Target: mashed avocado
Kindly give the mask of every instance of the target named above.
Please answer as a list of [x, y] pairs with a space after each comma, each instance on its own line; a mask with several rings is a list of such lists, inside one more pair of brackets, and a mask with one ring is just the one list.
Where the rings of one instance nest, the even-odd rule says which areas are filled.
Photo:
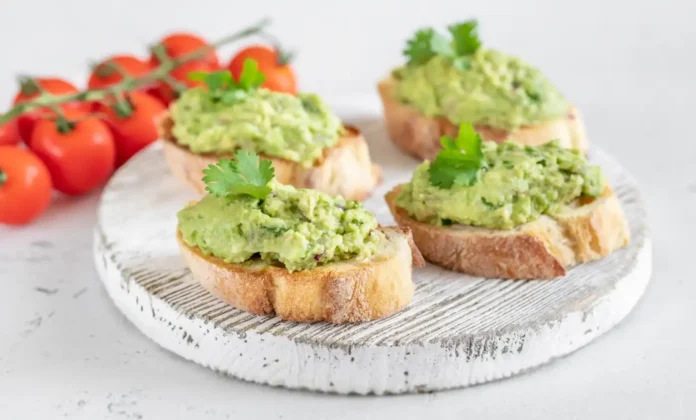
[[541, 72], [516, 58], [494, 50], [481, 48], [473, 54], [470, 69], [461, 70], [453, 66], [451, 58], [437, 55], [422, 65], [408, 65], [394, 71], [394, 77], [399, 81], [396, 85], [396, 97], [402, 102], [412, 105], [425, 115], [431, 117], [443, 117], [456, 124], [466, 121], [474, 124], [509, 130], [522, 126], [534, 125], [543, 121], [567, 115], [570, 107], [562, 95], [544, 76]]
[[397, 205], [407, 210], [411, 217], [424, 222], [439, 225], [448, 225], [454, 223], [478, 226], [495, 229], [511, 229], [517, 226], [537, 219], [543, 214], [553, 214], [578, 197], [585, 196], [597, 197], [604, 190], [605, 181], [599, 167], [588, 165], [584, 157], [577, 151], [562, 148], [556, 140], [538, 147], [522, 146], [516, 143], [506, 142], [499, 145], [492, 142], [483, 142], [483, 152], [487, 167], [482, 170], [479, 181], [471, 186], [453, 185], [451, 189], [444, 189], [430, 184], [429, 171], [430, 163], [426, 161], [418, 167], [409, 184], [405, 185], [397, 199]]
[[378, 230], [375, 217], [363, 208], [360, 203], [339, 197], [332, 197], [314, 190], [298, 189], [271, 181], [272, 192], [264, 201], [247, 196], [229, 197], [206, 196], [196, 204], [186, 208], [178, 213], [179, 229], [186, 244], [199, 248], [205, 255], [212, 255], [229, 263], [240, 263], [253, 259], [282, 264], [290, 271], [310, 269], [326, 263], [354, 258], [363, 259], [372, 256], [384, 239], [384, 235]]
[[310, 167], [316, 159], [320, 157], [324, 149], [335, 145], [343, 129], [340, 119], [330, 111], [328, 107], [317, 95], [300, 93], [296, 96], [263, 89], [259, 89], [249, 94], [250, 96], [231, 105], [214, 101], [208, 91], [201, 88], [187, 90], [171, 107], [171, 115], [174, 122], [173, 133], [178, 143], [189, 148], [193, 153], [231, 153], [239, 149], [249, 150], [264, 155], [286, 159]]

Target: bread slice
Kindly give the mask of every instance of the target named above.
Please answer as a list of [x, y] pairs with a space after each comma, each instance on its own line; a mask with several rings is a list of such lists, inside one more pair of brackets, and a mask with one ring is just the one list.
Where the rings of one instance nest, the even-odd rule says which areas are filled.
[[[440, 139], [443, 135], [456, 136], [458, 128], [455, 124], [444, 118], [433, 118], [423, 115], [415, 108], [402, 103], [395, 99], [395, 85], [397, 81], [391, 77], [382, 81], [377, 85], [383, 103], [385, 122], [388, 133], [393, 142], [402, 149], [416, 158], [433, 160], [441, 148]], [[476, 132], [480, 134], [484, 140], [500, 142], [508, 140], [526, 145], [535, 146], [540, 145], [554, 139], [558, 139], [563, 147], [576, 148], [586, 153], [588, 146], [588, 141], [586, 136], [582, 119], [577, 109], [572, 107], [566, 117], [542, 123], [534, 126], [522, 127], [511, 132], [482, 125], [474, 125]]]
[[401, 187], [397, 186], [387, 194], [385, 198], [398, 225], [410, 228], [414, 241], [425, 258], [431, 262], [453, 270], [480, 277], [518, 279], [549, 279], [565, 275], [569, 267], [604, 257], [629, 243], [630, 234], [627, 222], [617, 198], [608, 187], [599, 198], [578, 200], [564, 210], [561, 215], [553, 217], [543, 216], [537, 220], [520, 226], [512, 230], [494, 230], [486, 228], [461, 225], [436, 226], [420, 222], [410, 217], [405, 209], [397, 207], [395, 202]]
[[421, 255], [413, 243], [410, 232], [406, 228], [384, 227], [383, 231], [386, 237], [385, 245], [372, 257], [366, 261], [351, 260], [328, 264], [311, 270], [290, 272], [283, 267], [271, 266], [260, 262], [256, 263], [230, 264], [211, 256], [204, 256], [199, 249], [188, 246], [177, 232], [181, 252], [194, 277], [202, 286], [222, 300], [237, 308], [259, 315], [275, 315], [286, 320], [301, 322], [357, 323], [382, 318], [395, 313], [409, 304], [413, 296], [412, 265], [422, 266], [424, 262]]
[[[261, 155], [261, 157], [272, 161], [275, 169], [275, 177], [281, 184], [288, 184], [301, 188], [312, 188], [333, 195], [341, 195], [348, 199], [361, 201], [367, 199], [382, 180], [382, 169], [377, 165], [372, 164], [365, 139], [357, 128], [346, 125], [346, 131], [335, 146], [326, 149], [322, 157], [310, 168], [305, 168], [295, 162], [279, 158]], [[161, 137], [164, 143], [164, 153], [171, 170], [175, 176], [201, 194], [206, 190], [202, 180], [203, 175], [202, 171], [210, 165], [217, 163], [220, 158], [231, 157], [231, 154], [222, 155], [212, 154], [197, 154], [178, 144], [172, 133], [174, 122], [167, 113], [162, 118], [159, 125]]]

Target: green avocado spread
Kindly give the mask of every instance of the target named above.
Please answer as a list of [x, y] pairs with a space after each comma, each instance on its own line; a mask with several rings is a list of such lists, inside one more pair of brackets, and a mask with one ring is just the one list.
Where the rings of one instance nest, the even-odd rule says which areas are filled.
[[263, 200], [248, 196], [220, 197], [209, 194], [197, 203], [178, 212], [178, 228], [185, 243], [201, 250], [203, 254], [213, 256], [230, 263], [243, 263], [249, 261], [261, 261], [283, 265], [290, 271], [311, 269], [327, 263], [352, 259], [362, 260], [375, 254], [385, 237], [377, 228], [377, 222], [374, 215], [365, 210], [360, 203], [340, 197], [333, 197], [314, 190], [300, 189], [270, 181], [272, 192]]
[[227, 104], [214, 100], [210, 92], [202, 88], [195, 88], [187, 91], [171, 106], [171, 116], [174, 122], [173, 133], [179, 144], [188, 147], [193, 153], [231, 153], [239, 149], [244, 149], [268, 156], [281, 158], [299, 163], [305, 167], [311, 167], [314, 161], [322, 155], [324, 149], [335, 145], [343, 130], [340, 120], [317, 95], [301, 93], [296, 96], [284, 93], [275, 92], [261, 88], [250, 93], [248, 97], [233, 104]]
[[431, 185], [429, 174], [430, 163], [427, 161], [420, 165], [413, 175], [411, 182], [403, 187], [396, 201], [397, 205], [405, 210], [416, 220], [437, 225], [463, 224], [496, 229], [509, 229], [534, 220], [545, 214], [552, 215], [581, 196], [597, 197], [605, 189], [605, 180], [599, 167], [589, 165], [579, 151], [562, 148], [556, 140], [538, 147], [524, 146], [510, 142], [499, 144], [485, 141], [482, 146], [485, 163], [477, 182], [470, 186], [453, 185], [450, 190]]
[[455, 124], [463, 122], [509, 130], [522, 126], [534, 125], [541, 122], [567, 115], [570, 105], [555, 86], [548, 81], [541, 72], [517, 58], [492, 49], [480, 48], [472, 55], [470, 68], [463, 70], [455, 67], [451, 58], [443, 56], [435, 56], [422, 65], [407, 65], [395, 70], [392, 75], [397, 79], [396, 92], [397, 99], [416, 108], [427, 117], [443, 117]]

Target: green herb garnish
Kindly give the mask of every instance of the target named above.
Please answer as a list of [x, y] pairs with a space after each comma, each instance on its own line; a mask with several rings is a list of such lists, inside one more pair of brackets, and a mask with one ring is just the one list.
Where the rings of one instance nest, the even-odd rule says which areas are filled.
[[267, 185], [274, 177], [274, 169], [270, 160], [260, 159], [255, 153], [239, 149], [234, 155], [234, 159], [222, 159], [215, 165], [211, 165], [203, 171], [204, 175], [203, 181], [206, 185], [206, 189], [209, 193], [219, 197], [246, 195], [260, 199], [265, 199], [272, 189]]
[[408, 64], [414, 64], [416, 65], [423, 64], [437, 54], [437, 50], [445, 45], [445, 48], [451, 48], [446, 38], [436, 32], [432, 28], [422, 29], [417, 31], [413, 37], [407, 41], [407, 46], [403, 53], [408, 59]]
[[465, 55], [470, 55], [476, 52], [480, 48], [481, 44], [478, 34], [478, 23], [475, 19], [461, 23], [455, 24], [449, 26], [448, 29], [453, 38], [453, 45], [456, 55], [460, 56]]
[[441, 137], [441, 144], [443, 148], [429, 168], [430, 182], [435, 186], [447, 189], [451, 188], [454, 184], [465, 186], [471, 186], [478, 180], [480, 169], [486, 165], [482, 149], [482, 137], [476, 133], [472, 125], [468, 123], [461, 123], [456, 139], [446, 136]]
[[247, 91], [256, 89], [262, 85], [266, 79], [265, 74], [259, 70], [258, 63], [256, 60], [248, 58], [244, 60], [242, 72], [240, 74], [238, 82], [238, 86]]
[[464, 70], [470, 67], [471, 63], [471, 56], [481, 47], [481, 42], [478, 36], [478, 22], [475, 20], [470, 20], [462, 23], [453, 24], [448, 27], [448, 31], [451, 36], [451, 40], [440, 34], [433, 29], [429, 28], [418, 30], [412, 38], [407, 41], [407, 46], [403, 53], [407, 58], [409, 65], [413, 64], [417, 65], [424, 64], [433, 57], [438, 55], [443, 56], [450, 57], [457, 68]]
[[192, 72], [188, 74], [189, 79], [193, 81], [202, 81], [207, 87], [213, 101], [230, 105], [244, 99], [252, 92], [262, 85], [266, 78], [263, 72], [259, 70], [257, 61], [247, 57], [243, 64], [243, 68], [238, 80], [235, 81], [231, 73], [227, 70], [212, 72]]

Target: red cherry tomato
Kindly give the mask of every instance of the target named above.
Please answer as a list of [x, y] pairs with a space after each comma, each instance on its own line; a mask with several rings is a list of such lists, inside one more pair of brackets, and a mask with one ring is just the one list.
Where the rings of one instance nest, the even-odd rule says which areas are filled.
[[[33, 129], [36, 121], [44, 117], [53, 115], [52, 111], [44, 108], [39, 108], [26, 113], [18, 117], [17, 123], [20, 136], [23, 141], [28, 143], [31, 138]], [[78, 89], [70, 83], [64, 80], [56, 78], [38, 78], [34, 80], [44, 91], [54, 94], [69, 94], [78, 92]], [[41, 93], [30, 85], [24, 84], [13, 100], [13, 104], [25, 102], [34, 98]], [[65, 110], [78, 108], [88, 112], [90, 106], [88, 103], [78, 102], [69, 102], [61, 105], [61, 109]]]
[[154, 85], [143, 90], [145, 93], [158, 100], [163, 106], [167, 107], [171, 101], [166, 98], [162, 96], [161, 92], [163, 88], [157, 83], [154, 84]]
[[134, 92], [128, 95], [127, 103], [132, 111], [128, 114], [113, 106], [113, 102], [102, 106], [103, 111], [107, 116], [106, 120], [113, 132], [117, 151], [117, 165], [120, 166], [128, 160], [135, 154], [159, 138], [158, 125], [159, 120], [166, 109], [160, 101], [146, 93]]
[[267, 46], [259, 45], [255, 45], [246, 48], [238, 52], [229, 63], [228, 68], [237, 81], [243, 69], [243, 62], [248, 58], [252, 58], [258, 62], [259, 70], [265, 74], [266, 79], [262, 86], [273, 91], [282, 92], [293, 94], [297, 94], [297, 87], [296, 78], [292, 67], [281, 57], [276, 49]]
[[132, 55], [115, 55], [101, 62], [94, 70], [91, 74], [88, 83], [88, 89], [98, 89], [107, 87], [117, 83], [123, 80], [123, 76], [119, 72], [108, 65], [109, 64], [117, 65], [125, 73], [133, 77], [138, 77], [143, 76], [152, 70], [151, 64]]
[[[77, 120], [87, 115], [88, 110], [84, 110], [80, 108], [70, 108], [68, 109], [62, 110], [63, 116], [70, 120]], [[34, 128], [39, 123], [44, 120], [53, 121], [56, 119], [55, 115], [52, 111], [48, 110], [42, 110], [40, 114], [36, 115], [36, 119], [34, 121]], [[23, 142], [30, 148], [31, 150], [33, 136]], [[33, 128], [32, 133], [33, 135]]]
[[14, 119], [0, 125], [0, 145], [13, 145], [19, 142], [19, 135], [16, 120]]
[[[190, 72], [211, 72], [219, 70], [219, 66], [200, 61], [193, 61], [182, 64], [170, 73], [171, 77], [190, 88], [205, 84], [201, 81], [191, 81], [188, 76]], [[176, 92], [167, 84], [162, 82], [159, 86], [159, 98], [167, 104], [176, 99]]]
[[[160, 40], [160, 44], [164, 46], [169, 57], [178, 57], [189, 53], [197, 49], [210, 45], [204, 39], [194, 34], [182, 32], [180, 33], [173, 33]], [[214, 67], [219, 67], [220, 65], [216, 51], [212, 49], [202, 57], [200, 61], [203, 61]], [[152, 65], [158, 65], [159, 61], [153, 53], [150, 60]]]
[[116, 150], [113, 137], [107, 125], [95, 117], [87, 117], [72, 124], [72, 129], [66, 132], [61, 132], [58, 127], [56, 121], [46, 119], [37, 123], [32, 136], [31, 148], [46, 164], [50, 172], [56, 189], [66, 194], [73, 195], [78, 195], [86, 193], [102, 185], [110, 176], [115, 169]]
[[45, 212], [51, 200], [52, 186], [49, 172], [44, 163], [30, 151], [11, 146], [0, 146], [0, 224], [21, 225], [29, 223]]

